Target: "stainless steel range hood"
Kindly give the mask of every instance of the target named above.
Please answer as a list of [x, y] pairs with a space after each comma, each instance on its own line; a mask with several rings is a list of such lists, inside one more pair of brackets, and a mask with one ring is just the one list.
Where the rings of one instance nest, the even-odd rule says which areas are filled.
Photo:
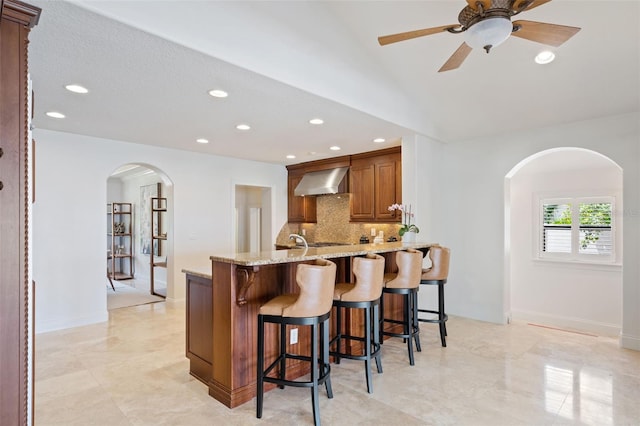
[[328, 194], [335, 194], [339, 192], [339, 186], [349, 168], [350, 167], [342, 167], [332, 169], [310, 172], [306, 173], [294, 191], [295, 196], [319, 195]]

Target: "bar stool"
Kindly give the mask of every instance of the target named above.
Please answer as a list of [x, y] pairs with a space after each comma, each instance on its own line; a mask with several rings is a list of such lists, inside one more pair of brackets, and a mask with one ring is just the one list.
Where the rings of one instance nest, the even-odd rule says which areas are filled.
[[[419, 326], [417, 318], [417, 294], [422, 272], [422, 263], [423, 253], [412, 248], [405, 251], [398, 251], [396, 254], [396, 261], [398, 268], [398, 272], [385, 274], [384, 279], [383, 298], [382, 296], [380, 306], [382, 314], [381, 327], [381, 338], [385, 335], [403, 338], [407, 343], [410, 365], [414, 365], [413, 341], [415, 341], [416, 351], [421, 352], [419, 336]], [[399, 294], [403, 296], [403, 320], [386, 319], [384, 313], [384, 294]], [[384, 331], [384, 322], [403, 325], [403, 333]]]
[[[380, 353], [379, 315], [379, 303], [382, 292], [385, 262], [384, 257], [374, 254], [368, 254], [364, 257], [357, 257], [353, 259], [352, 271], [355, 277], [354, 283], [338, 283], [335, 287], [333, 299], [333, 305], [336, 309], [336, 325], [337, 335], [330, 341], [330, 346], [336, 343], [336, 351], [330, 351], [330, 355], [336, 357], [336, 364], [340, 363], [341, 358], [365, 361], [365, 373], [368, 393], [372, 393], [371, 358], [375, 359], [378, 373], [382, 373], [382, 367]], [[364, 336], [357, 336], [342, 333], [342, 308], [351, 308], [364, 309]], [[363, 349], [361, 354], [352, 354], [342, 350], [342, 339], [347, 340], [355, 340], [363, 343]]]
[[419, 322], [438, 323], [442, 347], [446, 347], [446, 335], [447, 337], [446, 322], [449, 316], [445, 314], [444, 293], [444, 286], [447, 282], [449, 268], [450, 254], [450, 249], [442, 246], [431, 246], [428, 253], [432, 263], [431, 267], [422, 271], [422, 275], [420, 285], [438, 285], [438, 310], [418, 309], [418, 312], [433, 314], [437, 315], [437, 318], [418, 318]]
[[[262, 417], [264, 386], [265, 382], [277, 384], [281, 388], [288, 386], [311, 388], [314, 420], [314, 425], [320, 425], [318, 393], [319, 385], [324, 383], [328, 398], [333, 398], [330, 377], [329, 352], [329, 320], [335, 283], [336, 271], [335, 263], [319, 258], [314, 264], [298, 264], [296, 272], [296, 281], [300, 289], [300, 294], [288, 294], [277, 296], [261, 306], [258, 314], [257, 365], [257, 419]], [[311, 326], [310, 347], [310, 356], [286, 353], [286, 325]], [[274, 362], [264, 369], [264, 349], [265, 323], [279, 324], [279, 354]], [[311, 363], [310, 380], [286, 380], [286, 367], [287, 359], [294, 359]], [[269, 375], [276, 366], [280, 367], [276, 378]], [[318, 335], [318, 325], [321, 331]]]

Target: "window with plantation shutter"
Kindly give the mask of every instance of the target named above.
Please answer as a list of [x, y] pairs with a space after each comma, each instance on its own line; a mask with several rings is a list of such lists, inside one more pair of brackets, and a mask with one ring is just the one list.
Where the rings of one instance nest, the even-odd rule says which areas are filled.
[[615, 260], [614, 245], [614, 224], [612, 220], [613, 216], [614, 201], [613, 197], [565, 198], [540, 199], [540, 222], [538, 222], [540, 241], [538, 254], [540, 258], [573, 260], [585, 262], [606, 262]]

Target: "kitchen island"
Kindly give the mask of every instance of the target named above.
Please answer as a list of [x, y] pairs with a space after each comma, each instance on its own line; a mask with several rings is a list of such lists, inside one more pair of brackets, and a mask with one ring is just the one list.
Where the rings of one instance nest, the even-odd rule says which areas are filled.
[[[186, 355], [190, 361], [190, 373], [208, 386], [210, 395], [232, 409], [250, 400], [255, 396], [257, 316], [260, 306], [275, 296], [285, 293], [299, 293], [295, 279], [297, 264], [312, 262], [319, 258], [332, 260], [337, 266], [336, 282], [351, 282], [351, 258], [377, 252], [385, 257], [385, 272], [392, 272], [396, 270], [394, 252], [410, 248], [427, 252], [432, 243], [393, 243], [351, 245], [244, 253], [211, 256], [211, 270], [183, 269], [186, 276]], [[269, 362], [276, 357], [277, 343], [274, 330], [267, 330], [265, 342], [265, 361]], [[303, 326], [298, 336], [298, 343], [288, 346], [288, 350], [295, 352], [297, 346], [304, 352], [309, 345], [309, 335]], [[385, 310], [388, 316], [399, 318], [402, 313], [401, 305], [395, 299], [385, 300]], [[306, 374], [303, 363], [293, 362], [287, 368], [287, 377], [294, 378]], [[356, 330], [360, 329], [362, 320], [358, 315], [346, 315], [345, 328]]]

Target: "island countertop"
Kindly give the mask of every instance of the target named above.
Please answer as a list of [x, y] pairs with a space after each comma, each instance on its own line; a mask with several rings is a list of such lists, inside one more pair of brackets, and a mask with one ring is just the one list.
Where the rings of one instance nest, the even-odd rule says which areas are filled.
[[354, 244], [322, 247], [306, 248], [298, 248], [287, 250], [278, 250], [249, 253], [225, 254], [215, 254], [210, 256], [211, 261], [234, 264], [244, 266], [256, 266], [308, 261], [322, 258], [325, 259], [365, 255], [368, 253], [385, 253], [404, 250], [409, 248], [418, 249], [422, 249], [437, 245], [437, 243], [427, 243], [417, 242], [413, 243], [401, 242], [386, 242], [388, 243], [370, 244]]

